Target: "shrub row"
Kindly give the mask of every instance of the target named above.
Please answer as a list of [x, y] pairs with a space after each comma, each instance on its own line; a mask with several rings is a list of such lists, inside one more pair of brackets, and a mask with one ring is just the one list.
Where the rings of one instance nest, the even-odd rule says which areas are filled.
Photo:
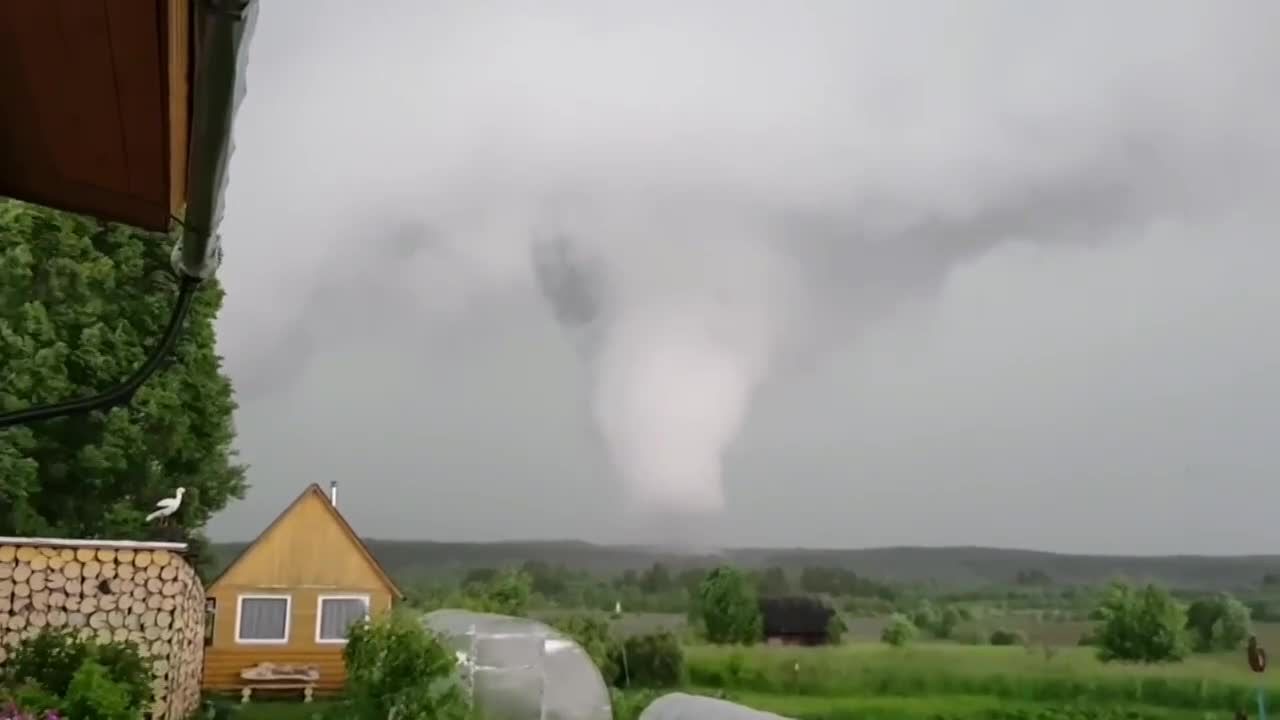
[[150, 704], [150, 669], [131, 643], [99, 644], [64, 629], [46, 629], [15, 648], [4, 667], [0, 692], [0, 718], [18, 720], [138, 720]]

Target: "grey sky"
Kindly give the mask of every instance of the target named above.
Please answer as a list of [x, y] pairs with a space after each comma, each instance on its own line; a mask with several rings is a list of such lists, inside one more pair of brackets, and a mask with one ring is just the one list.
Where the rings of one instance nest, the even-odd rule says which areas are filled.
[[[1280, 335], [1276, 331], [1280, 158], [1280, 5], [1273, 2], [792, 2], [461, 2], [309, 0], [305, 14], [286, 3], [263, 3], [254, 38], [227, 203], [221, 347], [240, 394], [239, 442], [254, 489], [212, 523], [215, 538], [255, 535], [307, 482], [343, 482], [343, 510], [363, 534], [386, 538], [660, 540], [732, 545], [978, 544], [1089, 552], [1273, 552], [1279, 542], [1280, 457], [1269, 448], [1280, 427]], [[555, 240], [570, 257], [539, 279], [534, 259]], [[566, 290], [579, 312], [558, 315], [541, 290]]]

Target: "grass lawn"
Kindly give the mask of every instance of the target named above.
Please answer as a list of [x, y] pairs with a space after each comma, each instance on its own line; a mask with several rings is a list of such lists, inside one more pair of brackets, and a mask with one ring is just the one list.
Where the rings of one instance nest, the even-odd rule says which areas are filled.
[[[1225, 656], [1195, 656], [1182, 663], [1149, 666], [1100, 663], [1090, 648], [1065, 648], [1047, 651], [1037, 648], [921, 644], [899, 649], [868, 642], [828, 648], [787, 648], [758, 646], [748, 649], [701, 646], [686, 647], [690, 679], [695, 686], [764, 694], [827, 697], [990, 697], [1002, 702], [1067, 703], [1082, 701], [1102, 705], [1138, 705], [1213, 711], [1250, 706], [1259, 677], [1248, 671], [1242, 653]], [[1269, 695], [1280, 695], [1280, 682], [1272, 675], [1267, 683]]]
[[[1067, 648], [967, 646], [950, 643], [920, 643], [897, 649], [870, 641], [823, 648], [685, 646], [691, 692], [711, 694], [722, 690], [735, 702], [800, 720], [1058, 720], [1226, 720], [1237, 707], [1255, 713], [1254, 694], [1260, 678], [1248, 670], [1242, 653], [1213, 656], [1194, 656], [1181, 663], [1157, 665], [1104, 664], [1098, 660], [1092, 648]], [[242, 706], [239, 720], [309, 720], [326, 709], [325, 703], [304, 704], [262, 701]], [[1266, 687], [1270, 698], [1280, 697], [1280, 679], [1269, 675]]]
[[1068, 716], [1064, 710], [1072, 705], [1010, 701], [987, 697], [961, 696], [899, 697], [824, 697], [740, 693], [731, 695], [733, 702], [800, 720], [984, 720], [991, 717], [1036, 719], [1045, 718], [1110, 718], [1136, 720], [1229, 720], [1230, 712], [1208, 713], [1202, 710], [1181, 710], [1135, 705], [1083, 708]]
[[240, 710], [232, 716], [237, 720], [310, 720], [314, 717], [319, 717], [332, 706], [328, 703], [318, 701], [309, 704], [300, 702], [278, 701], [250, 702], [236, 707]]
[[[732, 693], [731, 699], [739, 704], [801, 720], [984, 720], [998, 716], [1003, 720], [1056, 718], [1062, 706], [1038, 703], [1014, 702], [988, 697], [958, 696], [906, 697], [822, 697], [757, 693]], [[1230, 712], [1209, 713], [1202, 710], [1174, 710], [1166, 708], [1131, 705], [1108, 707], [1106, 714], [1096, 713], [1080, 714], [1079, 718], [1132, 720], [1228, 720]], [[238, 720], [311, 720], [328, 707], [325, 703], [263, 702], [244, 705], [234, 717]], [[693, 689], [688, 692], [713, 692]]]

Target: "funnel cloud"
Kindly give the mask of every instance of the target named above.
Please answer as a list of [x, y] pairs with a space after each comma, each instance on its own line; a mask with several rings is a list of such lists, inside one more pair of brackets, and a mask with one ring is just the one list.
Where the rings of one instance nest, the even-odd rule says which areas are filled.
[[[1257, 548], [1280, 540], [1258, 509], [1280, 500], [1266, 479], [1280, 469], [1267, 440], [1280, 431], [1280, 346], [1269, 331], [1277, 295], [1280, 158], [1280, 6], [1270, 0], [1034, 3], [978, 0], [959, 13], [935, 2], [671, 0], [632, 4], [555, 0], [528, 7], [507, 3], [314, 0], [305, 19], [262, 7], [240, 116], [224, 226], [226, 302], [219, 338], [240, 397], [239, 438], [253, 481], [252, 500], [220, 517], [214, 532], [242, 536], [267, 521], [307, 478], [342, 475], [346, 513], [386, 536], [481, 539], [501, 537], [655, 541], [684, 523], [697, 544], [865, 545], [950, 543], [1030, 546], [1059, 550]], [[1135, 512], [1152, 524], [1133, 538]]]

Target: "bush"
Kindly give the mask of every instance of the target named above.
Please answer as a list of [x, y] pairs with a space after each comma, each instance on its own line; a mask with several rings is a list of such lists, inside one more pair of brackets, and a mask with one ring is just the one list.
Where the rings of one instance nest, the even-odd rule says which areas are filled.
[[951, 637], [962, 619], [961, 612], [954, 607], [948, 606], [940, 613], [937, 621], [930, 629], [935, 636], [941, 639], [946, 639]]
[[931, 632], [938, 623], [940, 618], [940, 614], [934, 605], [927, 600], [921, 602], [920, 606], [911, 614], [910, 618], [913, 625], [920, 631]]
[[465, 720], [470, 712], [467, 699], [457, 679], [457, 662], [453, 653], [412, 614], [403, 611], [390, 613], [375, 620], [358, 623], [351, 629], [344, 654], [347, 671], [346, 704], [342, 713], [343, 717], [361, 720], [384, 720], [390, 716], [401, 720]]
[[998, 628], [991, 633], [989, 639], [989, 643], [994, 646], [1007, 646], [1024, 645], [1026, 642], [1026, 635], [1020, 631]]
[[1096, 636], [1100, 659], [1104, 661], [1163, 662], [1180, 661], [1188, 654], [1189, 646], [1186, 629], [1187, 617], [1184, 609], [1166, 590], [1150, 584], [1138, 590], [1124, 583], [1114, 583], [1097, 610], [1097, 616], [1101, 621]]
[[143, 707], [133, 704], [129, 687], [113, 679], [107, 668], [95, 659], [88, 659], [74, 674], [65, 696], [64, 708], [68, 717], [78, 720], [137, 720]]
[[899, 614], [894, 614], [891, 618], [889, 623], [881, 633], [881, 640], [890, 645], [897, 647], [905, 646], [914, 639], [917, 633], [917, 626], [906, 616]]
[[752, 644], [760, 639], [762, 632], [762, 619], [754, 587], [746, 576], [735, 568], [724, 566], [714, 570], [704, 578], [698, 589], [697, 607], [706, 630], [707, 641], [718, 644]]
[[683, 649], [677, 637], [669, 631], [630, 636], [616, 645], [614, 665], [621, 670], [614, 683], [625, 688], [671, 688], [681, 685], [685, 676], [685, 658]]
[[51, 694], [34, 684], [25, 684], [14, 689], [0, 691], [0, 720], [61, 720], [57, 710], [62, 704], [61, 699]]
[[136, 718], [151, 701], [150, 669], [131, 644], [115, 643], [100, 644], [81, 639], [69, 630], [46, 629], [15, 648], [5, 667], [5, 686], [19, 688], [9, 700], [30, 713], [57, 711], [79, 720], [115, 720]]
[[828, 622], [826, 630], [826, 637], [828, 642], [832, 644], [840, 644], [843, 640], [844, 634], [847, 632], [848, 628], [839, 612], [834, 612]]
[[89, 645], [71, 632], [62, 630], [46, 630], [20, 644], [13, 652], [4, 667], [7, 678], [13, 685], [35, 685], [58, 697], [64, 696], [76, 672], [87, 659], [90, 651]]
[[637, 720], [642, 712], [661, 694], [657, 691], [647, 689], [635, 691], [623, 691], [614, 688], [611, 692], [611, 702], [614, 720]]
[[555, 620], [552, 626], [577, 642], [591, 658], [599, 669], [606, 683], [613, 683], [619, 675], [618, 654], [610, 629], [609, 623], [597, 617], [586, 615], [573, 615]]
[[1187, 629], [1191, 635], [1195, 651], [1204, 653], [1219, 651], [1230, 651], [1238, 649], [1250, 633], [1250, 609], [1225, 592], [1213, 597], [1197, 600], [1191, 604], [1187, 610]]

